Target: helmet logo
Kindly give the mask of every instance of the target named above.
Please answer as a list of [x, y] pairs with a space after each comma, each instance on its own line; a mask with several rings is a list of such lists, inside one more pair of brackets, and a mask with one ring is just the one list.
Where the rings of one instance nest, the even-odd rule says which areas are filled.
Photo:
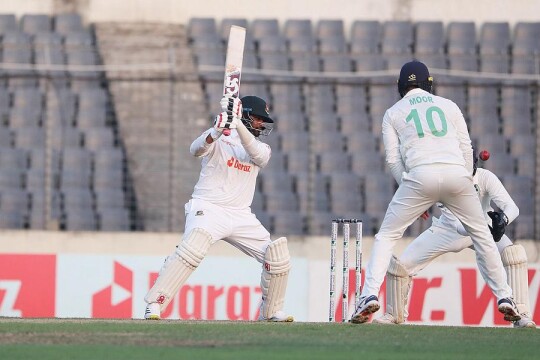
[[411, 81], [416, 81], [416, 76], [415, 74], [411, 74], [410, 76], [409, 74], [408, 80]]
[[268, 104], [265, 104], [265, 111], [268, 116], [269, 114], [269, 109]]

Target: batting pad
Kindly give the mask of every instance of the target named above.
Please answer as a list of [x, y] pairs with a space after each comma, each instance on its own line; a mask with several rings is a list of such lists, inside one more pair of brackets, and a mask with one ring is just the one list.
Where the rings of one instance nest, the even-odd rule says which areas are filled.
[[262, 304], [260, 309], [262, 318], [270, 319], [277, 311], [281, 311], [283, 307], [290, 267], [290, 256], [287, 244], [287, 238], [281, 237], [270, 244], [266, 250], [261, 278]]
[[159, 303], [162, 310], [166, 308], [178, 291], [180, 287], [188, 278], [204, 258], [211, 244], [211, 235], [206, 231], [199, 228], [195, 228], [190, 232], [176, 248], [176, 251], [167, 258], [162, 268], [156, 281], [145, 297], [146, 303]]
[[386, 301], [387, 303], [386, 312], [392, 314], [397, 324], [405, 322], [408, 315], [407, 306], [409, 293], [412, 281], [406, 269], [395, 256], [392, 256], [387, 272], [386, 285]]
[[502, 261], [507, 274], [508, 284], [512, 289], [514, 299], [520, 313], [524, 313], [530, 315], [530, 310], [528, 284], [528, 273], [527, 258], [525, 250], [522, 245], [512, 245], [506, 247], [501, 254]]

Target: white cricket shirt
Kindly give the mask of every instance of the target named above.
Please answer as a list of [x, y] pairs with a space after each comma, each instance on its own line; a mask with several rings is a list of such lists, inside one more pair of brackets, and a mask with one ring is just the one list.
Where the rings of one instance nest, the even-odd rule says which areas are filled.
[[382, 131], [386, 155], [386, 160], [389, 166], [400, 167], [399, 171], [392, 171], [399, 184], [401, 179], [401, 173], [421, 165], [444, 164], [464, 165], [472, 172], [472, 147], [465, 120], [458, 106], [450, 100], [437, 96], [418, 88], [410, 91], [400, 100], [387, 110], [383, 118]]
[[230, 136], [221, 136], [211, 144], [206, 144], [206, 138], [212, 129], [208, 129], [191, 144], [190, 151], [192, 155], [203, 157], [199, 179], [194, 188], [192, 198], [201, 199], [223, 207], [234, 209], [244, 209], [251, 206], [253, 199], [258, 173], [269, 161], [271, 154], [270, 146], [257, 140], [256, 153], [257, 165], [243, 147], [236, 129], [231, 130]]

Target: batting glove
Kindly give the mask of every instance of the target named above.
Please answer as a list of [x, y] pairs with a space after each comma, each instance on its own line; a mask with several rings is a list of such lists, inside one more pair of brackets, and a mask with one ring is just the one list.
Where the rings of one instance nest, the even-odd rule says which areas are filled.
[[229, 112], [234, 116], [238, 118], [241, 118], [243, 109], [242, 108], [242, 104], [240, 99], [238, 98], [224, 96], [220, 101], [221, 109], [225, 112]]

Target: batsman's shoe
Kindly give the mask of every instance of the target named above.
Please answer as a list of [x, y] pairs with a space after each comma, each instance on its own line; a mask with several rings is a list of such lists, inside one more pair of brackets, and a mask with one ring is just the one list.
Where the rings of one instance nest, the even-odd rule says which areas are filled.
[[513, 299], [511, 298], [503, 298], [498, 301], [498, 309], [503, 315], [504, 313], [504, 318], [506, 321], [515, 322], [520, 320], [521, 316]]
[[370, 315], [376, 312], [380, 309], [380, 305], [377, 296], [373, 295], [368, 296], [360, 298], [359, 303], [354, 313], [351, 318], [351, 322], [358, 324], [367, 322], [369, 319], [369, 315]]
[[146, 308], [144, 318], [147, 320], [159, 320], [161, 319], [160, 314], [160, 305], [157, 303], [149, 303]]
[[293, 322], [294, 320], [293, 316], [289, 315], [282, 311], [278, 311], [270, 318], [264, 318], [260, 313], [258, 320], [258, 321], [277, 322]]
[[377, 318], [372, 321], [373, 323], [387, 325], [393, 325], [398, 324], [398, 323], [392, 314], [388, 313], [386, 313], [381, 317]]
[[536, 328], [536, 324], [535, 323], [530, 317], [530, 316], [523, 314], [521, 314], [521, 319], [517, 321], [513, 322], [513, 327], [516, 328]]

